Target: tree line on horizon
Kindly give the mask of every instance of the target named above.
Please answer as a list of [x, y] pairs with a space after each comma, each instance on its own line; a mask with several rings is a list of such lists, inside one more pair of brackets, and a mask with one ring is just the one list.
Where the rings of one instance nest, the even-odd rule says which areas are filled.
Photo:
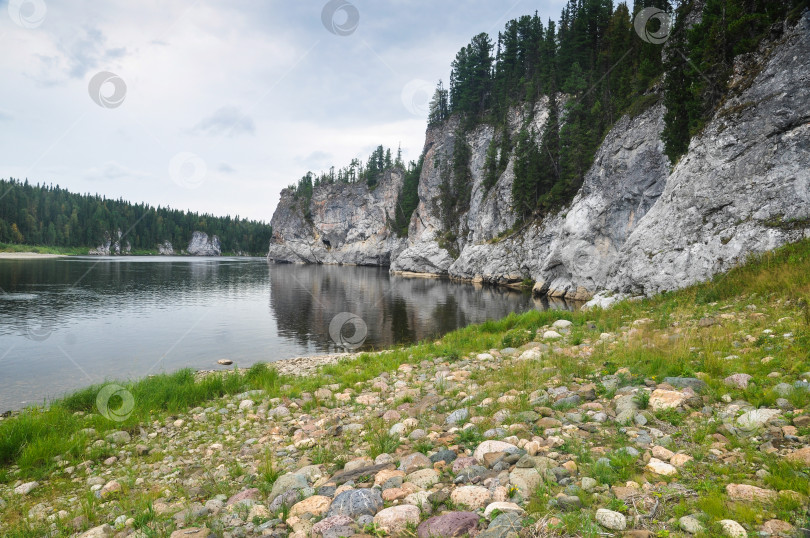
[[159, 243], [170, 241], [177, 252], [186, 247], [195, 231], [219, 236], [224, 251], [265, 255], [272, 235], [272, 227], [264, 222], [229, 216], [219, 217], [208, 214], [129, 202], [122, 199], [111, 199], [98, 195], [73, 193], [57, 185], [39, 185], [11, 178], [0, 180], [0, 242], [8, 243], [65, 247], [95, 247], [102, 243], [108, 233], [115, 239], [116, 231], [127, 233], [122, 242], [129, 242], [133, 249], [154, 251]]

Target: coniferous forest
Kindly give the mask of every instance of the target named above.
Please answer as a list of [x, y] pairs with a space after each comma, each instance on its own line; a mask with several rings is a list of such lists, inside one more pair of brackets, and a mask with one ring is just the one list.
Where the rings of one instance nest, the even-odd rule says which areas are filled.
[[[623, 114], [636, 115], [662, 98], [666, 107], [664, 139], [667, 154], [673, 163], [686, 151], [690, 139], [702, 128], [724, 95], [736, 55], [754, 51], [776, 21], [794, 18], [808, 5], [808, 0], [716, 0], [672, 2], [665, 0], [636, 0], [630, 8], [626, 2], [615, 4], [610, 0], [569, 0], [558, 22], [543, 22], [536, 14], [509, 21], [494, 43], [486, 33], [479, 34], [460, 50], [452, 64], [449, 89], [440, 81], [431, 104], [429, 123], [436, 125], [455, 113], [462, 117], [462, 134], [483, 121], [495, 125], [498, 132], [487, 154], [485, 186], [491, 187], [506, 167], [505, 155], [515, 152], [515, 177], [512, 193], [513, 208], [523, 219], [540, 216], [567, 203], [578, 190], [604, 136]], [[513, 141], [505, 128], [508, 110], [517, 105], [534, 103], [548, 98], [550, 114], [542, 135], [524, 128]], [[670, 13], [672, 30], [663, 42], [642, 39], [634, 25], [634, 18], [648, 6]], [[448, 179], [444, 206], [450, 208], [464, 204], [470, 193], [463, 183]], [[651, 20], [645, 31], [655, 34], [660, 28], [660, 21]], [[699, 22], [688, 28], [685, 21], [691, 16]], [[702, 16], [692, 11], [702, 9]]]
[[195, 230], [218, 236], [225, 252], [264, 255], [272, 233], [270, 224], [234, 217], [216, 217], [212, 215], [127, 202], [121, 199], [115, 200], [96, 195], [72, 193], [58, 186], [31, 184], [27, 181], [12, 180], [0, 180], [0, 243], [8, 243], [62, 247], [96, 247], [103, 241], [106, 233], [115, 234], [119, 229], [135, 251], [155, 251], [158, 244], [168, 240], [178, 252], [186, 247]]

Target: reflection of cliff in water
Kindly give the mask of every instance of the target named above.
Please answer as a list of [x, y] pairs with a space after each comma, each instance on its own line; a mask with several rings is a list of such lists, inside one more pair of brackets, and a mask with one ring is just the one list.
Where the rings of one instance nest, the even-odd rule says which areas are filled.
[[294, 339], [300, 346], [313, 345], [323, 351], [337, 351], [329, 336], [329, 324], [334, 316], [342, 312], [350, 312], [362, 318], [367, 325], [368, 333], [363, 349], [371, 349], [432, 338], [466, 325], [503, 317], [513, 312], [553, 308], [571, 309], [571, 305], [561, 302], [550, 305], [547, 301], [532, 298], [530, 294], [504, 288], [458, 283], [443, 279], [390, 276], [385, 268], [318, 265], [270, 265], [270, 306], [274, 312], [280, 335]]

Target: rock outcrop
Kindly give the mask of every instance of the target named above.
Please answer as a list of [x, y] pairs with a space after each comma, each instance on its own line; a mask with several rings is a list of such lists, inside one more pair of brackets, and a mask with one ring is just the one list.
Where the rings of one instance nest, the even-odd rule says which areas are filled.
[[[514, 155], [492, 188], [485, 187], [484, 160], [496, 132], [493, 126], [484, 124], [461, 136], [457, 117], [427, 129], [418, 205], [411, 219], [407, 241], [394, 240], [384, 232], [388, 206], [368, 192], [369, 203], [345, 202], [346, 191], [364, 186], [332, 186], [316, 190], [312, 204], [312, 224], [305, 221], [285, 190], [273, 220], [275, 236], [270, 248], [270, 258], [296, 262], [390, 264], [391, 272], [431, 274], [502, 285], [515, 285], [532, 279], [537, 294], [585, 301], [600, 290], [634, 294], [649, 294], [682, 287], [708, 278], [743, 261], [747, 256], [810, 236], [810, 13], [806, 12], [793, 27], [784, 27], [782, 36], [763, 43], [758, 52], [738, 58], [728, 95], [704, 130], [692, 140], [687, 153], [676, 163], [670, 163], [661, 140], [665, 109], [660, 100], [638, 114], [621, 118], [605, 137], [575, 199], [556, 214], [515, 230], [516, 220], [511, 208]], [[460, 135], [470, 149], [471, 196], [463, 211], [450, 224], [442, 220], [441, 188]], [[508, 130], [512, 136], [524, 126], [541, 134], [548, 115], [548, 103], [541, 101], [532, 109], [516, 107], [509, 113]]]
[[198, 231], [194, 231], [187, 249], [188, 254], [196, 256], [221, 256], [221, 244], [219, 238], [215, 235], [209, 238], [208, 234]]
[[123, 234], [119, 228], [115, 233], [116, 240], [113, 242], [113, 235], [109, 232], [105, 232], [103, 242], [97, 247], [88, 251], [88, 255], [110, 256], [111, 255], [128, 255], [131, 251], [131, 244], [127, 241], [123, 241], [123, 248], [122, 245]]
[[[452, 160], [458, 134], [458, 118], [454, 117], [443, 124], [428, 129], [424, 152], [424, 162], [419, 184], [419, 203], [413, 215], [409, 229], [407, 248], [394, 259], [391, 266], [392, 272], [447, 274], [455, 262], [452, 251], [464, 253], [466, 248], [492, 240], [512, 227], [516, 219], [511, 207], [511, 191], [514, 178], [513, 166], [514, 156], [510, 157], [504, 172], [500, 176], [495, 185], [488, 189], [484, 185], [484, 167], [486, 154], [495, 134], [494, 127], [485, 124], [478, 127], [466, 135], [464, 141], [472, 151], [469, 166], [472, 185], [468, 210], [461, 216], [454, 231], [455, 241], [448, 241], [442, 237], [446, 227], [442, 221], [440, 197], [446, 174], [443, 170], [444, 165]], [[523, 126], [541, 133], [548, 115], [548, 100], [542, 100], [532, 109], [521, 107], [511, 109], [508, 120], [508, 128], [512, 138]]]
[[157, 245], [157, 248], [159, 255], [173, 255], [175, 254], [172, 243], [166, 240], [161, 243]]
[[739, 263], [752, 253], [763, 252], [810, 235], [810, 13], [806, 13], [766, 57], [739, 57], [729, 97], [703, 132], [691, 141], [688, 153], [677, 164], [668, 178], [662, 195], [630, 235], [604, 287], [646, 294], [675, 288], [706, 279]]
[[461, 251], [461, 256], [447, 269], [450, 276], [499, 284], [517, 283], [527, 278], [536, 281], [535, 291], [552, 296], [583, 300], [589, 298], [592, 291], [604, 287], [609, 269], [618, 260], [621, 248], [629, 235], [660, 195], [668, 174], [668, 160], [664, 155], [660, 134], [663, 128], [663, 107], [659, 103], [635, 118], [623, 117], [605, 138], [577, 196], [567, 210], [521, 230], [499, 241], [471, 244]]
[[[399, 169], [387, 171], [375, 188], [370, 188], [364, 183], [323, 185], [316, 188], [308, 205], [305, 199], [297, 199], [293, 189], [285, 189], [281, 194], [281, 201], [271, 220], [273, 234], [267, 259], [280, 263], [314, 263], [388, 266], [390, 262], [404, 247], [404, 239], [398, 237], [390, 224], [394, 219], [396, 207], [403, 181], [403, 174]], [[312, 217], [306, 216], [307, 210]]]

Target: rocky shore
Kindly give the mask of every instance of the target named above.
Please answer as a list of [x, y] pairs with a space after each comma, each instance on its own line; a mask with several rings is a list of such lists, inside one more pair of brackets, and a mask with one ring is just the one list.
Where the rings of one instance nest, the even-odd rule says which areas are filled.
[[[810, 364], [787, 358], [803, 345], [801, 310], [796, 302], [748, 297], [706, 308], [674, 310], [661, 318], [624, 316], [615, 330], [603, 330], [600, 314], [547, 313], [558, 318], [532, 330], [513, 329], [498, 337], [503, 345], [461, 354], [450, 353], [408, 361], [363, 380], [364, 367], [383, 355], [335, 356], [279, 362], [277, 368], [322, 381], [302, 387], [291, 377], [271, 393], [255, 390], [210, 401], [184, 413], [161, 417], [132, 429], [86, 434], [93, 439], [80, 465], [65, 459], [48, 478], [36, 481], [12, 480], [0, 486], [0, 534], [27, 528], [55, 536], [105, 537], [390, 536], [505, 538], [559, 536], [806, 536], [810, 457]], [[641, 372], [666, 369], [671, 354], [683, 354], [688, 375], [659, 377]]]
[[[323, 366], [336, 364], [343, 360], [353, 359], [358, 357], [360, 353], [337, 353], [298, 357], [276, 361], [272, 363], [275, 370], [282, 375], [291, 375], [305, 377], [316, 373]], [[221, 373], [223, 369], [207, 369], [198, 371], [196, 375], [200, 378]], [[226, 360], [220, 363], [226, 367], [233, 364], [231, 360]], [[249, 370], [246, 368], [239, 368], [237, 364], [238, 371], [245, 373]]]

